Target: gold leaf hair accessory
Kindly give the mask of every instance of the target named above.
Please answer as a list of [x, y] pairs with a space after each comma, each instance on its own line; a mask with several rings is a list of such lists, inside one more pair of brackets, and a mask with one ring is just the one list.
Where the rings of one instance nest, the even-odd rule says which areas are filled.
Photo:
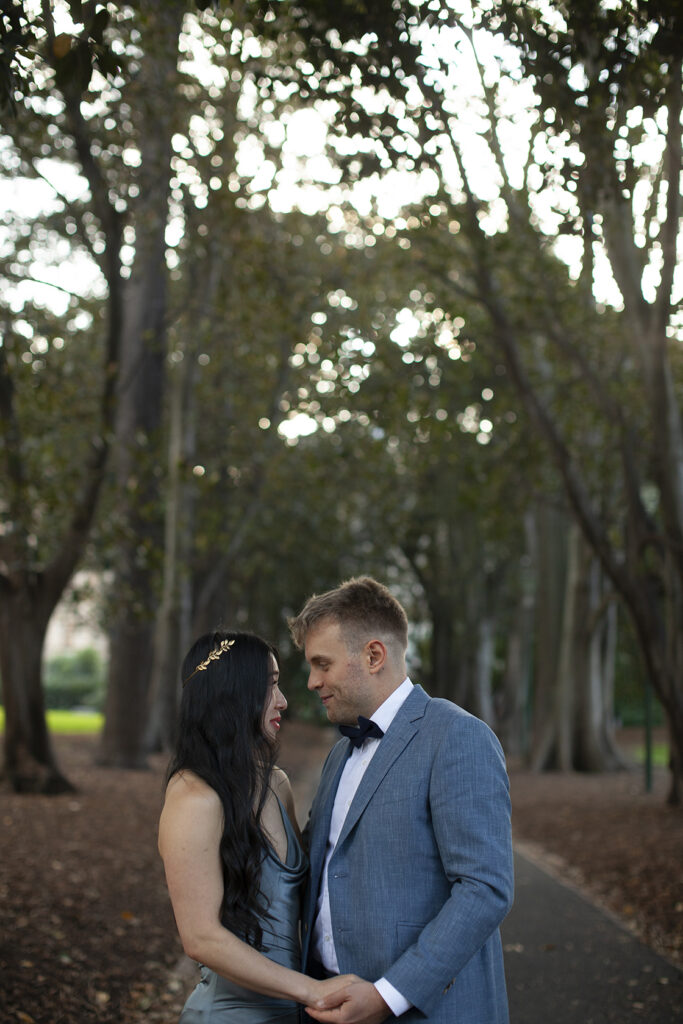
[[183, 683], [183, 688], [195, 674], [199, 672], [204, 671], [208, 668], [211, 662], [219, 659], [223, 653], [227, 652], [235, 644], [235, 638], [231, 639], [226, 639], [221, 642], [218, 647], [211, 651], [207, 658], [198, 665]]

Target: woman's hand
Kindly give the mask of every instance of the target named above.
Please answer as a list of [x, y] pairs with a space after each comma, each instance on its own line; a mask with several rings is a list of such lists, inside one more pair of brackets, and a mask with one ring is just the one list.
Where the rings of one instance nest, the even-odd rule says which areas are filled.
[[311, 980], [311, 993], [306, 1005], [312, 1006], [316, 1004], [321, 1000], [330, 1001], [330, 1005], [335, 1005], [335, 995], [339, 995], [339, 1003], [341, 1003], [343, 998], [343, 994], [350, 985], [361, 980], [358, 976], [351, 974], [339, 975], [322, 981]]
[[316, 1000], [313, 1006], [306, 1006], [308, 1015], [322, 1024], [381, 1024], [391, 1015], [391, 1011], [373, 984], [350, 975], [346, 975], [323, 983], [328, 986], [331, 981], [345, 983], [334, 990], [328, 990], [328, 994]]

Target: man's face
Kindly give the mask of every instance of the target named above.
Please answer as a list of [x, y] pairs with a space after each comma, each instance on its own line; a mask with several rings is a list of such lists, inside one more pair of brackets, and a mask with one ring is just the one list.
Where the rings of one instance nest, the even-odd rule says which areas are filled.
[[324, 619], [308, 631], [305, 640], [305, 656], [310, 666], [308, 685], [309, 690], [317, 692], [327, 713], [329, 721], [338, 724], [355, 725], [359, 715], [370, 716], [382, 702], [377, 699], [374, 677], [369, 671], [365, 647], [358, 654], [351, 652], [345, 644], [339, 624], [334, 619]]

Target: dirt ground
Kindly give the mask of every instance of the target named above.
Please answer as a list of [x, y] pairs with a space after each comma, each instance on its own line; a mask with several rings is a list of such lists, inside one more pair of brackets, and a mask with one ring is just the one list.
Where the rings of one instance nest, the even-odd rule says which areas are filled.
[[[0, 1024], [174, 1024], [189, 986], [194, 983], [194, 968], [181, 954], [156, 849], [156, 825], [162, 797], [164, 761], [156, 757], [149, 772], [108, 771], [93, 766], [94, 739], [80, 737], [57, 739], [59, 763], [79, 791], [58, 797], [29, 797], [0, 792]], [[512, 769], [513, 828], [518, 844], [611, 910], [659, 952], [683, 967], [683, 812], [665, 805], [666, 772], [657, 770], [653, 794], [645, 794], [641, 771], [598, 776], [536, 775]], [[280, 762], [292, 776], [300, 818], [306, 813], [323, 758], [335, 734], [292, 721], [285, 724]]]

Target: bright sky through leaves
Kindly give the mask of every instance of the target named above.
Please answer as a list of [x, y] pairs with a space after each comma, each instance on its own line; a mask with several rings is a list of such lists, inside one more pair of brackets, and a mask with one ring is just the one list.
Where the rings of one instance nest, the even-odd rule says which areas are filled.
[[[262, 136], [281, 150], [280, 166], [265, 157], [260, 134], [248, 131], [238, 148], [235, 181], [226, 181], [219, 170], [208, 186], [237, 188], [246, 181], [253, 206], [266, 200], [277, 213], [297, 207], [308, 214], [326, 211], [331, 231], [353, 238], [343, 209], [348, 202], [364, 217], [374, 211], [387, 222], [399, 217], [402, 204], [423, 198], [426, 204], [439, 185], [435, 172], [428, 170], [410, 173], [397, 170], [366, 177], [349, 190], [340, 183], [340, 172], [325, 155], [326, 125], [335, 115], [334, 101], [321, 101], [313, 108], [291, 111], [278, 120], [261, 116]], [[457, 29], [420, 28], [425, 62], [444, 86], [445, 106], [453, 112], [452, 130], [461, 144], [467, 171], [472, 174], [480, 197], [490, 203], [486, 229], [491, 233], [505, 228], [506, 208], [498, 196], [499, 176], [485, 136], [488, 127], [474, 55], [483, 66], [486, 86], [499, 85], [499, 131], [507, 172], [514, 187], [522, 185], [535, 123], [545, 115], [539, 112], [530, 82], [522, 80], [515, 50], [500, 38], [477, 31], [469, 44]], [[46, 243], [42, 257], [31, 267], [31, 276], [38, 282], [54, 282], [55, 288], [29, 284], [5, 286], [4, 295], [16, 310], [30, 291], [40, 302], [57, 310], [65, 308], [70, 288], [78, 294], [102, 291], [103, 283], [98, 270], [87, 257], [52, 250]], [[69, 165], [45, 159], [37, 164], [45, 180], [16, 179], [2, 190], [0, 212], [43, 209], [47, 213], [60, 204], [55, 190], [71, 196], [88, 187]], [[190, 122], [188, 136], [174, 136], [174, 171], [176, 179], [191, 191], [198, 207], [206, 206], [206, 185], [197, 179], [192, 164], [193, 151], [208, 156], [214, 145], [211, 123], [200, 109]], [[213, 64], [199, 20], [188, 14], [181, 42], [181, 66], [216, 92], [226, 87], [225, 71]], [[574, 202], [570, 192], [541, 188], [540, 171], [533, 202], [543, 228], [551, 237]], [[596, 300], [619, 307], [621, 300], [601, 245], [595, 243]], [[535, 160], [560, 162], [573, 157], [569, 140], [548, 139], [536, 131], [533, 140]], [[578, 275], [583, 245], [579, 235], [558, 234], [553, 245], [574, 276]], [[653, 122], [645, 125], [648, 139], [633, 156], [645, 165], [656, 162], [661, 153], [663, 127]], [[173, 206], [167, 234], [169, 266], [177, 263], [173, 250], [183, 236], [183, 221]], [[258, 98], [249, 82], [241, 93], [239, 111], [245, 120], [258, 114]], [[644, 298], [653, 298], [659, 272], [655, 247], [653, 258], [644, 273]], [[63, 4], [55, 5], [56, 30], [69, 33], [74, 27]], [[443, 158], [445, 182], [457, 193], [460, 179], [446, 152]], [[407, 344], [414, 319], [408, 316], [395, 329], [396, 343]], [[636, 189], [633, 209], [643, 211], [648, 186], [644, 180]], [[131, 233], [122, 252], [124, 265], [132, 263], [135, 240]], [[125, 151], [124, 161], [134, 165], [137, 153]], [[366, 103], [383, 102], [367, 90]], [[410, 139], [410, 113], [405, 118], [406, 139]], [[533, 160], [527, 174], [533, 186], [535, 167]], [[676, 288], [681, 294], [683, 273], [679, 269]], [[438, 66], [445, 53], [448, 65], [445, 73]]]

